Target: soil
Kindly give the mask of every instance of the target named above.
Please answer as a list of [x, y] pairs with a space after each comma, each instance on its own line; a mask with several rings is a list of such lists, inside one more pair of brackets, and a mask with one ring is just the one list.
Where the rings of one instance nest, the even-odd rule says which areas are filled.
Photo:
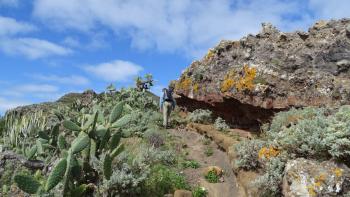
[[[197, 169], [190, 168], [184, 169], [183, 173], [186, 177], [189, 183], [193, 186], [201, 186], [205, 187], [208, 191], [208, 197], [231, 197], [238, 196], [238, 190], [236, 184], [237, 183], [236, 178], [232, 170], [229, 159], [226, 153], [221, 150], [215, 143], [210, 140], [208, 140], [203, 136], [196, 132], [184, 129], [169, 129], [169, 133], [183, 143], [184, 150], [188, 153], [186, 159], [190, 160], [194, 160], [200, 163], [200, 167]], [[223, 182], [215, 183], [210, 183], [205, 180], [204, 175], [204, 170], [209, 166], [217, 166], [224, 169]], [[205, 152], [209, 147], [213, 150], [213, 154], [211, 156], [207, 156]], [[204, 142], [207, 141], [207, 144]]]

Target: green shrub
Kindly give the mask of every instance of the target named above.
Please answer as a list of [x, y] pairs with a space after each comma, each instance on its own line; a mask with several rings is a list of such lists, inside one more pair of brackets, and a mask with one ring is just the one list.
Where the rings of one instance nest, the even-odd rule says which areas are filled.
[[[270, 129], [266, 131], [269, 144], [288, 153], [289, 155], [297, 157], [303, 157], [323, 160], [332, 158], [340, 160], [344, 160], [350, 156], [350, 142], [349, 138], [350, 134], [349, 128], [350, 124], [349, 122], [350, 106], [343, 106], [336, 111], [333, 111], [322, 108], [308, 108], [296, 110], [294, 109], [290, 112], [283, 112], [278, 114], [272, 123]], [[281, 125], [280, 129], [278, 130], [276, 125]], [[287, 126], [281, 124], [289, 122]]]
[[3, 131], [4, 133], [5, 125], [5, 119], [4, 118], [0, 116], [0, 136], [2, 136]]
[[211, 170], [213, 171], [209, 171], [205, 176], [205, 179], [210, 183], [217, 183], [219, 182], [219, 178], [216, 173], [215, 170]]
[[331, 117], [329, 121], [329, 125], [327, 129], [327, 132], [323, 141], [327, 146], [328, 152], [332, 157], [337, 159], [340, 160], [347, 161], [349, 165], [350, 147], [350, 112], [350, 106], [343, 106]]
[[144, 163], [140, 160], [136, 159], [129, 163], [124, 160], [120, 162], [113, 168], [113, 172], [109, 180], [104, 179], [102, 189], [104, 194], [109, 194], [112, 196], [116, 195], [127, 196], [138, 196], [142, 187], [144, 183], [148, 178], [150, 174], [150, 166]]
[[267, 164], [266, 169], [264, 175], [260, 176], [254, 183], [257, 187], [260, 192], [260, 196], [264, 196], [268, 197], [275, 196], [282, 196], [281, 191], [281, 186], [283, 177], [283, 173], [285, 165], [285, 162], [280, 159], [281, 158], [275, 157], [277, 158], [271, 158]]
[[318, 116], [324, 116], [326, 113], [328, 111], [323, 108], [319, 108], [307, 107], [303, 109], [297, 109], [293, 108], [288, 111], [280, 112], [275, 115], [273, 119], [269, 128], [266, 129], [268, 129], [268, 133], [272, 138], [277, 134], [283, 129], [289, 127], [293, 124], [295, 124], [301, 120], [307, 119], [311, 119]]
[[[255, 182], [265, 196], [280, 196], [284, 166], [286, 160], [302, 157], [320, 161], [334, 159], [342, 162], [348, 165], [350, 164], [350, 128], [350, 106], [343, 106], [338, 109], [316, 108], [309, 107], [302, 109], [292, 109], [289, 111], [277, 113], [270, 125], [264, 126], [264, 137], [260, 140], [256, 140], [244, 141], [236, 146], [237, 156], [238, 157], [236, 163], [238, 168], [248, 169], [255, 169], [260, 168], [266, 173]], [[269, 154], [267, 152], [272, 150], [277, 154], [270, 154], [268, 159], [258, 157], [264, 154]]]
[[207, 124], [208, 123], [212, 123], [212, 112], [210, 110], [196, 109], [191, 113], [189, 114], [188, 119], [191, 122], [199, 123], [203, 123]]
[[145, 183], [145, 192], [148, 194], [145, 196], [149, 196], [162, 197], [166, 194], [170, 193], [174, 193], [175, 190], [180, 189], [184, 189], [188, 190], [190, 187], [186, 181], [184, 176], [177, 173], [173, 170], [166, 167], [166, 166], [161, 165], [157, 165], [152, 168], [151, 173], [151, 174]]
[[146, 130], [143, 136], [151, 146], [155, 146], [153, 147], [158, 148], [165, 144], [165, 131], [161, 131], [151, 128], [153, 129], [150, 129]]
[[192, 191], [192, 193], [193, 197], [206, 197], [208, 194], [208, 192], [204, 187], [200, 187], [199, 186], [195, 187]]
[[200, 167], [200, 165], [197, 161], [193, 160], [187, 160], [189, 161], [184, 161], [182, 164], [183, 167], [186, 168], [191, 168], [196, 169]]
[[261, 148], [265, 145], [265, 142], [261, 140], [245, 140], [238, 144], [235, 148], [237, 155], [236, 163], [235, 163], [238, 168], [240, 168], [248, 170], [252, 170], [256, 169], [260, 167], [260, 163], [258, 159], [258, 153]]
[[130, 116], [130, 120], [129, 118], [128, 124], [124, 125], [121, 129], [123, 133], [124, 137], [130, 137], [135, 135], [138, 136], [143, 136], [143, 133], [149, 129], [150, 128], [157, 128], [162, 125], [162, 117], [159, 112], [149, 110], [145, 111], [139, 110], [135, 110]]
[[219, 117], [215, 120], [214, 127], [218, 130], [223, 132], [227, 132], [230, 128], [226, 123], [225, 120], [220, 117]]

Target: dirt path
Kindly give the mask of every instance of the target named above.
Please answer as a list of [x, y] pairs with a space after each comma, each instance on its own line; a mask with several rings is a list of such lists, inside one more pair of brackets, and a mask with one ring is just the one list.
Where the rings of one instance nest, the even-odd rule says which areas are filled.
[[[237, 196], [236, 179], [231, 167], [228, 157], [225, 152], [219, 149], [215, 143], [210, 140], [206, 140], [206, 138], [196, 132], [183, 129], [172, 129], [168, 131], [170, 134], [179, 140], [186, 145], [184, 149], [188, 152], [187, 159], [194, 160], [200, 163], [200, 168], [196, 169], [188, 168], [184, 170], [184, 174], [191, 185], [195, 186], [197, 185], [205, 187], [208, 191], [208, 197], [233, 197]], [[224, 182], [220, 183], [210, 183], [205, 180], [203, 173], [204, 169], [209, 166], [217, 166], [221, 167], [224, 171]], [[213, 154], [211, 156], [207, 156], [205, 152], [209, 147], [213, 150]]]

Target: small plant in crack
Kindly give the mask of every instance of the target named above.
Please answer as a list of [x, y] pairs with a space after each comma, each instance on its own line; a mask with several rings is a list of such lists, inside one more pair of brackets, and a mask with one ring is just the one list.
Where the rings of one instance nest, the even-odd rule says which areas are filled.
[[207, 147], [205, 151], [205, 155], [208, 157], [212, 156], [214, 152], [212, 147]]

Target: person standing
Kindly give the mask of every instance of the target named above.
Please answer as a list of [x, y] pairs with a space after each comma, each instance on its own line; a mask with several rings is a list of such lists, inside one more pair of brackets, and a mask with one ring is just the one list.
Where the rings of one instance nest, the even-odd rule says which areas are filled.
[[171, 113], [175, 108], [176, 102], [174, 98], [173, 99], [173, 94], [174, 88], [172, 84], [170, 84], [168, 88], [169, 89], [163, 88], [162, 93], [163, 91], [163, 95], [160, 101], [160, 109], [163, 114], [163, 126], [166, 128], [170, 127], [169, 126], [169, 121]]

